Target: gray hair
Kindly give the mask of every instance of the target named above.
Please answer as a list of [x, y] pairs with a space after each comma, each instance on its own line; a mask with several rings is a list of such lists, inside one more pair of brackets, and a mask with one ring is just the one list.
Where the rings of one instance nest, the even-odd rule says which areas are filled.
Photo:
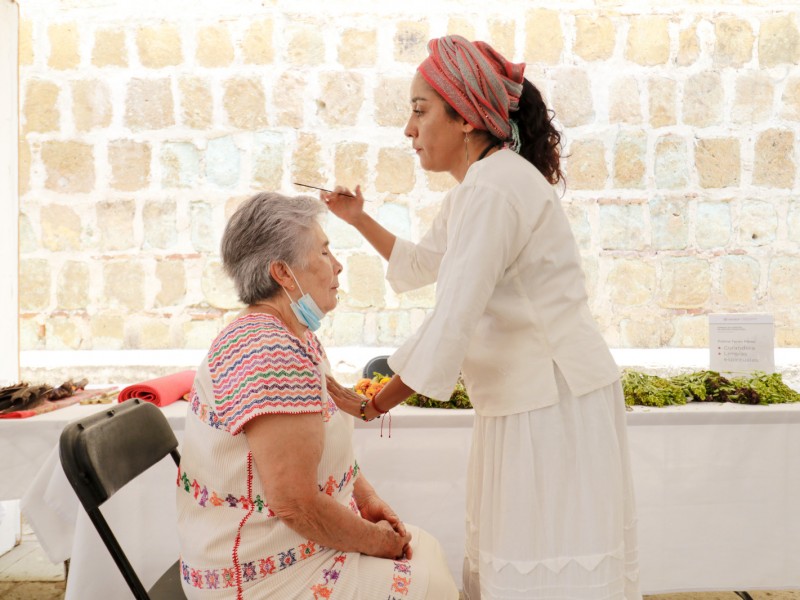
[[269, 273], [269, 267], [272, 262], [281, 261], [293, 266], [304, 267], [313, 241], [310, 234], [319, 216], [326, 209], [322, 202], [309, 196], [297, 196], [291, 197], [271, 192], [262, 192], [251, 197], [240, 206], [228, 221], [221, 242], [221, 255], [225, 271], [232, 278], [241, 301], [248, 305], [271, 298], [280, 291], [280, 286]]

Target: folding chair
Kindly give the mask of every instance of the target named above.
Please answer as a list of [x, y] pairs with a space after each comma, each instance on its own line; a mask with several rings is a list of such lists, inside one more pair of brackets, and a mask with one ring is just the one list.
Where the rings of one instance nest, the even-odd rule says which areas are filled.
[[137, 600], [185, 600], [177, 560], [147, 592], [100, 511], [100, 507], [122, 487], [170, 454], [178, 466], [180, 459], [177, 439], [159, 407], [139, 399], [131, 399], [104, 411], [70, 423], [63, 430], [60, 437], [60, 458], [63, 469], [84, 508]]
[[367, 362], [363, 369], [363, 378], [372, 378], [375, 372], [385, 375], [390, 376], [394, 375], [394, 373], [388, 365], [388, 355], [380, 355], [372, 358]]

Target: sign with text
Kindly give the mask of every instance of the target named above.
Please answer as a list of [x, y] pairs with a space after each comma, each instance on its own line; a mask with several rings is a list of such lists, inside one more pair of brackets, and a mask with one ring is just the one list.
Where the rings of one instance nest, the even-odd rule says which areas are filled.
[[754, 371], [774, 373], [774, 320], [772, 315], [762, 314], [709, 314], [709, 334], [710, 370], [731, 373], [750, 373]]

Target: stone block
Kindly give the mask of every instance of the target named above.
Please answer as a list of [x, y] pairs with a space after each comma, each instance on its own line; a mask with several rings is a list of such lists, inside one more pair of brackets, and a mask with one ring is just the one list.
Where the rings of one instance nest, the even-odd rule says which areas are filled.
[[671, 197], [653, 196], [649, 201], [652, 247], [657, 250], [681, 250], [688, 247], [689, 220], [688, 211], [689, 207], [686, 199], [682, 197]]
[[122, 314], [103, 310], [103, 311], [92, 315], [90, 322], [90, 330], [93, 348], [114, 350], [123, 348], [125, 318]]
[[180, 78], [178, 82], [179, 92], [179, 107], [182, 123], [188, 127], [196, 129], [210, 129], [213, 119], [213, 98], [209, 83], [204, 79], [186, 76]]
[[664, 257], [661, 263], [661, 269], [659, 301], [661, 307], [675, 309], [697, 309], [705, 307], [710, 299], [711, 285], [711, 276], [709, 262], [703, 258], [683, 257]]
[[34, 62], [33, 22], [30, 19], [22, 18], [19, 23], [18, 60], [20, 66], [31, 66]]
[[737, 223], [737, 230], [739, 242], [743, 247], [771, 245], [776, 241], [778, 225], [778, 216], [774, 206], [769, 202], [758, 200], [746, 200], [742, 202]]
[[674, 317], [672, 323], [674, 330], [674, 334], [667, 345], [675, 347], [691, 348], [707, 348], [709, 344], [708, 319], [706, 315], [700, 316], [687, 316]]
[[337, 144], [335, 150], [335, 163], [334, 168], [335, 180], [338, 185], [342, 185], [354, 190], [357, 185], [366, 183], [368, 178], [367, 163], [367, 157], [368, 145], [365, 143], [357, 143], [344, 142]]
[[352, 72], [330, 72], [320, 74], [321, 94], [317, 101], [317, 111], [320, 118], [330, 127], [352, 126], [356, 124], [364, 99], [364, 83], [363, 78], [360, 74]]
[[31, 154], [30, 145], [20, 137], [18, 144], [18, 192], [20, 197], [26, 194], [31, 188]]
[[697, 140], [695, 150], [695, 165], [698, 174], [700, 185], [705, 188], [717, 188], [734, 187], [739, 185], [741, 165], [739, 140], [735, 138], [709, 138]]
[[252, 161], [252, 180], [255, 187], [264, 190], [276, 190], [280, 189], [283, 176], [283, 161], [286, 150], [286, 145], [282, 134], [277, 132], [265, 131], [253, 135]]
[[50, 308], [51, 302], [50, 298], [52, 289], [50, 264], [47, 259], [31, 258], [22, 258], [19, 263], [19, 305], [21, 311], [44, 311]]
[[753, 183], [758, 186], [790, 189], [794, 186], [797, 168], [793, 158], [795, 151], [795, 138], [792, 130], [770, 129], [759, 134], [755, 143], [755, 158], [753, 168]]
[[654, 172], [656, 187], [663, 189], [674, 189], [686, 187], [689, 183], [689, 169], [690, 163], [688, 145], [684, 137], [674, 134], [668, 134], [657, 139], [655, 147]]
[[59, 272], [56, 290], [57, 298], [57, 308], [63, 310], [84, 310], [88, 307], [90, 300], [91, 281], [89, 265], [84, 262], [69, 260], [64, 263]]
[[125, 125], [134, 131], [165, 129], [175, 123], [174, 104], [170, 79], [139, 79], [135, 78], [129, 81], [126, 94]]
[[135, 247], [134, 232], [134, 224], [136, 216], [136, 204], [134, 200], [112, 200], [108, 201], [101, 201], [96, 204], [96, 212], [97, 224], [100, 240], [100, 251], [109, 252], [131, 249]]
[[85, 316], [76, 315], [60, 314], [56, 313], [49, 316], [46, 321], [46, 328], [47, 332], [46, 345], [46, 350], [78, 350], [84, 346], [84, 331], [87, 326]]
[[669, 77], [661, 77], [657, 76], [649, 79], [648, 83], [649, 121], [651, 127], [655, 128], [675, 125], [677, 122], [677, 104], [676, 99], [677, 93], [675, 80]]
[[159, 69], [170, 66], [176, 66], [182, 64], [184, 60], [180, 33], [176, 26], [164, 23], [157, 26], [141, 27], [137, 28], [135, 39], [140, 63], [146, 68]]
[[665, 346], [674, 333], [671, 323], [666, 320], [658, 318], [651, 318], [637, 319], [630, 318], [621, 320], [620, 327], [623, 347], [634, 348], [657, 348]]
[[307, 83], [302, 74], [287, 72], [279, 77], [273, 90], [273, 104], [275, 108], [275, 119], [276, 125], [298, 129], [302, 129], [304, 122], [304, 110], [303, 103], [295, 100], [304, 97], [307, 93]]
[[566, 168], [567, 178], [572, 189], [601, 189], [605, 188], [609, 173], [605, 156], [605, 146], [602, 140], [596, 139], [577, 139], [570, 145], [567, 157]]
[[614, 259], [611, 265], [607, 281], [607, 294], [613, 304], [625, 306], [643, 305], [651, 301], [655, 293], [656, 287], [656, 272], [654, 266], [641, 259]]
[[209, 260], [203, 266], [203, 274], [199, 284], [203, 292], [203, 298], [211, 307], [229, 310], [237, 310], [242, 308], [242, 303], [240, 302], [232, 279], [226, 275], [219, 260]]
[[50, 52], [48, 59], [48, 66], [56, 70], [68, 70], [77, 68], [80, 63], [80, 43], [79, 28], [77, 23], [55, 23], [48, 26], [48, 33]]
[[20, 254], [30, 254], [36, 252], [40, 247], [39, 241], [31, 223], [31, 218], [23, 212], [20, 212], [19, 219], [19, 248]]
[[768, 293], [773, 302], [778, 305], [784, 305], [796, 307], [798, 298], [800, 298], [800, 259], [793, 256], [777, 256], [771, 259], [769, 267]]
[[694, 220], [695, 230], [695, 242], [697, 246], [704, 249], [727, 246], [731, 239], [732, 221], [730, 206], [729, 202], [698, 202]]
[[139, 142], [127, 139], [109, 141], [108, 148], [108, 160], [111, 170], [111, 179], [110, 184], [112, 188], [124, 191], [133, 191], [142, 189], [147, 187], [150, 180], [152, 152], [149, 142]]
[[222, 324], [221, 315], [216, 312], [205, 314], [193, 314], [190, 319], [182, 324], [183, 349], [207, 349], [220, 331]]
[[679, 30], [678, 49], [676, 61], [679, 66], [689, 66], [697, 62], [700, 56], [700, 44], [697, 29], [697, 19], [688, 26]]
[[396, 61], [416, 65], [418, 64], [428, 56], [427, 47], [427, 43], [430, 37], [429, 26], [427, 20], [422, 19], [419, 21], [412, 21], [402, 20], [396, 23], [394, 38], [393, 56]]
[[95, 31], [94, 43], [92, 51], [91, 61], [94, 66], [101, 67], [108, 67], [112, 66], [121, 67], [127, 67], [129, 63], [126, 42], [126, 34], [124, 29], [118, 28], [102, 28]]
[[753, 124], [763, 122], [770, 118], [772, 110], [775, 87], [772, 79], [765, 73], [754, 71], [741, 73], [736, 78], [735, 95], [731, 118], [734, 123], [745, 124]]
[[112, 118], [112, 107], [109, 88], [105, 82], [97, 80], [79, 80], [72, 83], [73, 113], [73, 121], [78, 131], [88, 131], [98, 128], [105, 128], [110, 125]]
[[412, 333], [409, 313], [402, 311], [382, 311], [377, 314], [377, 340], [380, 345], [385, 346], [398, 346], [409, 337]]
[[643, 119], [641, 108], [641, 95], [637, 78], [633, 76], [623, 76], [617, 78], [611, 82], [609, 90], [609, 123], [618, 123], [641, 124]]
[[159, 288], [155, 298], [155, 307], [176, 307], [180, 308], [185, 304], [187, 287], [186, 282], [186, 271], [185, 262], [180, 258], [174, 259], [161, 259], [156, 262], [155, 272], [156, 278], [159, 284]]
[[306, 133], [299, 133], [291, 163], [292, 167], [292, 181], [298, 181], [309, 184], [322, 186], [324, 178], [323, 173], [328, 171], [323, 165], [320, 154], [321, 150], [320, 141], [318, 137], [312, 134]]
[[177, 242], [177, 230], [176, 205], [174, 201], [147, 200], [144, 205], [142, 215], [144, 238], [144, 248], [168, 249], [174, 247]]
[[295, 28], [289, 32], [287, 55], [288, 62], [293, 65], [299, 67], [311, 67], [320, 65], [324, 62], [325, 56], [324, 38], [319, 33], [319, 28], [309, 25], [299, 28]]
[[196, 40], [196, 60], [198, 65], [202, 67], [216, 68], [229, 66], [232, 62], [234, 58], [234, 52], [229, 30], [224, 24], [218, 24], [200, 28], [197, 33]]
[[200, 178], [200, 154], [196, 146], [190, 142], [164, 142], [161, 148], [160, 160], [162, 177], [162, 186], [166, 188], [187, 188], [195, 186]]
[[800, 205], [796, 202], [792, 201], [789, 205], [787, 213], [787, 236], [790, 241], [795, 242], [800, 242]]
[[383, 267], [380, 257], [374, 255], [354, 254], [347, 258], [345, 272], [347, 280], [348, 305], [354, 308], [383, 308], [385, 304], [386, 289], [384, 281], [384, 274]]
[[720, 74], [712, 71], [705, 71], [694, 74], [687, 79], [684, 87], [683, 110], [683, 122], [688, 125], [699, 127], [707, 127], [720, 124], [723, 118], [723, 87]]
[[614, 151], [614, 161], [613, 186], [619, 188], [644, 188], [646, 168], [647, 137], [645, 132], [636, 131], [634, 132], [622, 132], [616, 139]]
[[378, 52], [377, 37], [377, 31], [368, 29], [364, 30], [354, 29], [350, 28], [343, 31], [340, 38], [338, 48], [338, 61], [345, 69], [372, 67], [377, 63]]
[[653, 66], [666, 64], [669, 58], [670, 51], [669, 24], [669, 18], [664, 16], [635, 16], [631, 18], [626, 44], [625, 55], [626, 59], [644, 66]]
[[113, 309], [123, 309], [134, 312], [145, 308], [145, 276], [142, 264], [138, 259], [131, 259], [109, 260], [102, 265], [103, 281], [103, 295], [102, 304]]
[[758, 299], [757, 294], [760, 278], [760, 266], [758, 260], [749, 256], [727, 256], [722, 258], [720, 284], [723, 297], [727, 304], [750, 306], [755, 306]]
[[398, 194], [410, 192], [415, 183], [414, 166], [415, 168], [414, 157], [410, 155], [408, 151], [394, 148], [380, 148], [378, 155], [378, 160], [376, 168], [375, 189], [380, 192], [388, 192]]
[[211, 205], [203, 201], [193, 201], [190, 205], [191, 231], [191, 237], [193, 248], [198, 252], [205, 252], [212, 253], [218, 251], [219, 243], [214, 228], [214, 214]]
[[23, 125], [23, 132], [45, 132], [58, 131], [60, 127], [60, 112], [58, 104], [60, 89], [56, 83], [49, 81], [33, 79], [26, 84], [24, 103], [22, 107]]
[[24, 351], [31, 350], [43, 350], [45, 346], [46, 329], [43, 323], [44, 317], [39, 313], [25, 315], [20, 315], [19, 322], [19, 338], [20, 350]]
[[515, 24], [513, 20], [501, 19], [494, 19], [490, 18], [488, 21], [489, 40], [491, 45], [507, 59], [512, 60], [516, 55], [515, 28]]
[[393, 127], [405, 127], [411, 114], [410, 94], [409, 94], [411, 79], [407, 77], [380, 77], [374, 91], [375, 119], [377, 125]]
[[142, 319], [139, 323], [138, 347], [146, 349], [174, 349], [175, 345], [172, 339], [170, 324], [162, 318], [156, 317]]
[[591, 123], [595, 118], [594, 104], [590, 81], [586, 72], [582, 69], [566, 67], [556, 70], [552, 76], [553, 83], [552, 104], [555, 111], [557, 120], [566, 127], [575, 127]]
[[730, 67], [739, 68], [751, 61], [752, 57], [755, 38], [751, 25], [743, 19], [728, 16], [714, 19], [715, 37], [713, 60], [715, 67], [720, 68]]
[[611, 19], [605, 16], [583, 15], [578, 14], [575, 18], [575, 36], [574, 53], [585, 61], [604, 61], [612, 57], [616, 41], [616, 29]]
[[641, 250], [646, 247], [645, 215], [646, 207], [641, 204], [613, 202], [615, 203], [601, 203], [599, 207], [599, 231], [601, 248], [605, 250]]
[[590, 250], [592, 238], [592, 229], [589, 217], [589, 213], [590, 207], [583, 203], [571, 202], [564, 205], [564, 209], [577, 245], [582, 252]]
[[470, 19], [465, 17], [450, 14], [447, 23], [447, 35], [460, 35], [468, 40], [473, 40], [477, 39], [475, 35], [475, 29]]
[[781, 99], [779, 111], [781, 117], [795, 122], [800, 121], [800, 76], [794, 76], [787, 79]]
[[40, 213], [40, 220], [43, 246], [48, 250], [56, 252], [61, 251], [77, 250], [81, 249], [82, 233], [82, 227], [81, 218], [75, 210], [68, 206], [56, 204], [42, 206]]
[[242, 55], [245, 63], [262, 65], [272, 63], [274, 59], [273, 38], [273, 20], [269, 18], [253, 21], [245, 33], [242, 43]]
[[41, 157], [45, 168], [46, 176], [45, 185], [47, 189], [63, 193], [83, 193], [93, 191], [95, 184], [95, 171], [93, 146], [77, 141], [44, 141], [41, 146]]
[[384, 202], [378, 209], [378, 216], [377, 220], [386, 228], [400, 238], [407, 239], [411, 239], [411, 217], [408, 206], [391, 202]]
[[228, 80], [224, 84], [223, 104], [228, 122], [233, 127], [246, 130], [253, 130], [261, 128], [268, 124], [266, 109], [266, 100], [264, 88], [261, 79], [239, 77]]
[[559, 63], [564, 49], [564, 35], [561, 24], [560, 11], [547, 9], [533, 9], [527, 11], [525, 15], [525, 37], [524, 60], [528, 63], [544, 63], [554, 65]]
[[458, 183], [450, 173], [444, 172], [434, 172], [426, 171], [425, 174], [427, 182], [427, 186], [430, 191], [437, 192], [445, 192], [450, 190]]
[[232, 136], [224, 136], [209, 140], [205, 154], [206, 179], [210, 183], [217, 186], [226, 188], [235, 187], [240, 180], [241, 153]]
[[782, 65], [797, 65], [800, 61], [800, 35], [796, 22], [796, 13], [785, 13], [763, 19], [760, 26], [758, 42], [758, 49], [759, 63], [762, 68], [767, 68]]
[[363, 334], [365, 326], [365, 314], [357, 312], [346, 312], [337, 310], [330, 314], [327, 319], [332, 321], [333, 339], [333, 346], [358, 346], [363, 345]]

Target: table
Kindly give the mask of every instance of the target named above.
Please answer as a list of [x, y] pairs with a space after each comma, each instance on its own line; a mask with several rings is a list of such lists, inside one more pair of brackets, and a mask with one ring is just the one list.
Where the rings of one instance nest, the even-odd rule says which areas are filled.
[[[639, 517], [640, 575], [643, 592], [650, 594], [677, 591], [783, 589], [800, 589], [800, 405], [752, 406], [695, 403], [660, 409], [637, 407], [626, 414]], [[472, 412], [402, 407], [393, 410], [392, 437], [380, 437], [378, 423], [355, 422], [354, 447], [364, 473], [404, 520], [424, 527], [441, 540], [454, 576], [460, 581], [464, 528], [464, 492], [466, 480], [466, 458], [470, 443]], [[124, 584], [69, 487], [59, 467], [52, 427], [41, 427], [51, 446], [22, 501], [23, 509], [48, 555], [55, 563], [72, 556], [66, 600], [118, 597]], [[122, 530], [122, 542], [148, 585], [177, 555], [173, 488], [163, 483], [175, 473], [168, 459], [116, 495], [105, 510], [108, 520]], [[178, 435], [182, 434], [185, 405], [179, 402], [164, 409]], [[142, 536], [136, 526], [145, 519], [163, 535], [156, 541]], [[99, 409], [95, 407], [77, 407], [66, 417]]]

